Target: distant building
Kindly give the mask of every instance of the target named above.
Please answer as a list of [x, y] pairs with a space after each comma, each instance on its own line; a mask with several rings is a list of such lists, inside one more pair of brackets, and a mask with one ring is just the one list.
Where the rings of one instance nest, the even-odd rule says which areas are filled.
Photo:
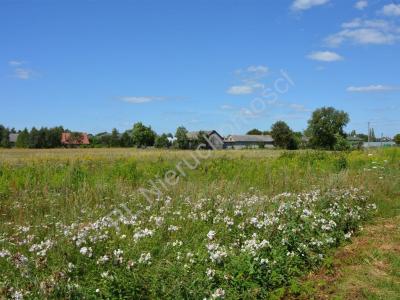
[[222, 136], [216, 131], [214, 130], [210, 130], [212, 131], [199, 131], [189, 132], [187, 133], [187, 137], [189, 141], [189, 143], [195, 143], [201, 138], [200, 135], [201, 133], [204, 134], [204, 137], [207, 143], [207, 148], [216, 149], [223, 149], [224, 147], [224, 140]]
[[61, 138], [61, 143], [65, 146], [73, 146], [84, 145], [88, 145], [90, 144], [88, 136], [86, 133], [78, 133], [63, 132]]
[[381, 142], [363, 142], [363, 148], [373, 148], [388, 147], [392, 147], [396, 146], [396, 143], [392, 141], [383, 141]]
[[228, 149], [233, 149], [254, 148], [274, 148], [273, 142], [274, 142], [272, 136], [268, 135], [229, 135], [224, 141], [224, 147]]
[[347, 136], [346, 139], [353, 148], [361, 148], [363, 145], [363, 141], [364, 141], [361, 137], [355, 136]]
[[9, 141], [11, 145], [11, 147], [14, 147], [16, 144], [18, 137], [19, 134], [17, 133], [13, 133], [9, 134]]

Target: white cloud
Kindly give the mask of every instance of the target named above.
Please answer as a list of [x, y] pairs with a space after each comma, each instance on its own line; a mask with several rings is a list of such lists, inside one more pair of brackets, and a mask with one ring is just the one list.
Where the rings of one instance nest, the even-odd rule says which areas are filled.
[[13, 67], [13, 74], [10, 76], [12, 77], [23, 80], [27, 80], [30, 79], [35, 76], [38, 75], [36, 72], [24, 66], [25, 64], [26, 66], [26, 62], [19, 60], [10, 60], [9, 62], [8, 60], [8, 64], [12, 69]]
[[12, 60], [7, 63], [11, 66], [15, 66], [13, 67], [19, 66], [25, 63], [22, 61], [14, 60]]
[[362, 0], [357, 2], [356, 1], [355, 7], [356, 9], [361, 10], [362, 10], [368, 6], [368, 1], [364, 0]]
[[228, 94], [236, 95], [240, 95], [249, 94], [253, 93], [254, 89], [252, 86], [248, 85], [242, 85], [238, 86], [234, 86], [230, 87], [227, 91]]
[[128, 103], [135, 104], [140, 104], [163, 100], [165, 99], [165, 97], [155, 96], [125, 96], [120, 98], [120, 100], [121, 100]]
[[300, 104], [299, 104], [291, 103], [293, 104], [289, 104], [289, 108], [290, 108], [295, 111], [300, 112], [310, 112], [311, 110], [306, 108], [304, 105]]
[[291, 8], [292, 10], [299, 11], [306, 10], [311, 8], [315, 6], [323, 5], [329, 2], [329, 0], [296, 0], [292, 3]]
[[34, 74], [32, 70], [21, 68], [16, 68], [14, 71], [14, 77], [19, 79], [24, 80], [30, 79], [33, 75]]
[[343, 30], [326, 38], [325, 41], [328, 45], [334, 47], [339, 46], [345, 42], [349, 42], [355, 44], [392, 44], [399, 40], [400, 36], [400, 28], [384, 20], [371, 20], [355, 19], [349, 22], [342, 24]]
[[250, 66], [247, 68], [247, 72], [260, 74], [264, 74], [268, 73], [268, 67], [261, 65], [257, 65], [259, 66]]
[[331, 62], [343, 60], [343, 57], [338, 54], [334, 52], [328, 51], [316, 51], [318, 52], [313, 52], [311, 53], [307, 56], [309, 59], [326, 62]]
[[256, 119], [254, 118], [259, 118], [265, 114], [265, 112], [264, 111], [260, 112], [256, 111], [246, 108], [241, 108], [239, 111], [239, 115], [244, 117], [247, 118], [251, 118]]
[[230, 110], [234, 109], [234, 107], [228, 104], [224, 104], [220, 106], [220, 109], [225, 110]]
[[391, 86], [379, 85], [371, 85], [367, 86], [351, 86], [347, 88], [347, 91], [350, 92], [358, 92], [362, 93], [373, 92], [383, 92], [395, 90], [398, 90], [399, 88]]
[[226, 92], [233, 95], [243, 95], [250, 94], [254, 93], [257, 89], [263, 89], [265, 84], [259, 83], [260, 79], [264, 77], [269, 71], [268, 67], [263, 65], [252, 65], [242, 69], [235, 70], [235, 74], [239, 76], [241, 83], [230, 87]]
[[382, 9], [381, 13], [382, 13], [387, 16], [400, 16], [400, 4], [396, 4], [392, 3], [392, 4], [385, 5]]

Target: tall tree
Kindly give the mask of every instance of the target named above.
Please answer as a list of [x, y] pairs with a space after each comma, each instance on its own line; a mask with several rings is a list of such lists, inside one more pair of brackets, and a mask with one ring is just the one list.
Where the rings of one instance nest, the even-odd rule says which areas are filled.
[[29, 135], [29, 148], [39, 148], [39, 131], [34, 127], [33, 127], [30, 132]]
[[248, 130], [247, 135], [262, 135], [262, 131], [261, 131], [257, 129], [253, 129], [249, 131]]
[[189, 141], [187, 135], [188, 132], [186, 128], [182, 126], [181, 126], [177, 128], [175, 135], [176, 140], [176, 144], [177, 148], [182, 149], [188, 149], [189, 147]]
[[278, 121], [272, 125], [271, 130], [271, 134], [274, 141], [275, 146], [280, 147], [278, 148], [292, 149], [296, 149], [297, 145], [293, 132], [287, 124], [283, 121]]
[[120, 138], [118, 130], [115, 128], [112, 129], [110, 144], [111, 144], [111, 147], [119, 147], [120, 145]]
[[130, 131], [126, 131], [122, 134], [121, 139], [121, 147], [131, 147], [133, 146], [133, 142]]
[[338, 134], [344, 137], [345, 135], [344, 131], [344, 127], [348, 124], [349, 120], [349, 116], [346, 112], [337, 110], [332, 107], [323, 107], [314, 111], [311, 118], [308, 122], [307, 134], [311, 137], [310, 142], [312, 146], [318, 148], [333, 149], [337, 141], [336, 134]]
[[29, 146], [29, 133], [26, 127], [24, 130], [20, 132], [17, 138], [16, 145], [17, 148], [28, 148]]
[[1, 125], [0, 126], [0, 147], [8, 148], [12, 145], [11, 144], [9, 140], [10, 129], [9, 131], [9, 129]]
[[132, 137], [134, 145], [138, 147], [144, 147], [153, 146], [155, 141], [156, 133], [152, 130], [150, 126], [148, 127], [144, 125], [140, 122], [134, 124], [132, 131]]
[[370, 133], [370, 141], [372, 142], [376, 142], [376, 137], [374, 132], [374, 128], [371, 128]]
[[394, 142], [398, 145], [400, 145], [400, 132], [398, 135], [397, 133], [394, 137]]
[[171, 144], [168, 138], [168, 135], [164, 133], [156, 137], [154, 146], [157, 148], [168, 148], [172, 145]]

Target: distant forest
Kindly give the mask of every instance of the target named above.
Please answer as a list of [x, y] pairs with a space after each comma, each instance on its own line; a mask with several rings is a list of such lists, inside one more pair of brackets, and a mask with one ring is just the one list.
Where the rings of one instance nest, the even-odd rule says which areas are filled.
[[[350, 120], [348, 114], [330, 107], [322, 107], [314, 111], [308, 123], [307, 129], [303, 132], [295, 132], [283, 121], [278, 121], [273, 124], [268, 132], [257, 129], [253, 129], [247, 132], [248, 135], [271, 135], [277, 148], [286, 149], [311, 148], [339, 150], [346, 150], [352, 148], [360, 148], [363, 142], [370, 141], [387, 141], [392, 139], [387, 137], [379, 139], [375, 137], [374, 128], [370, 130], [369, 135], [355, 132], [345, 133], [344, 128]], [[78, 146], [83, 147], [97, 148], [104, 147], [134, 147], [143, 148], [147, 147], [189, 149], [205, 141], [189, 141], [187, 129], [182, 126], [178, 127], [174, 135], [170, 133], [157, 134], [151, 127], [138, 122], [134, 124], [132, 129], [121, 132], [114, 128], [111, 132], [104, 132], [96, 134], [87, 134], [90, 144]], [[17, 130], [13, 128], [8, 128], [0, 124], [0, 147], [5, 148], [13, 147], [22, 148], [57, 148], [64, 147], [61, 138], [63, 132], [68, 132], [72, 135], [82, 135], [83, 133], [71, 131], [60, 126], [50, 128], [44, 127], [38, 129], [34, 127], [30, 129]], [[400, 145], [400, 135], [396, 135], [393, 139]]]

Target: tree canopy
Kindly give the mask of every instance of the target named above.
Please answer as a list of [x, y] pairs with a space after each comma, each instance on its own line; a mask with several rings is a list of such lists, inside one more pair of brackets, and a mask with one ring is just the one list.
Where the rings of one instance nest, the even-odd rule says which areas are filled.
[[171, 144], [168, 138], [168, 135], [164, 133], [164, 134], [159, 135], [156, 137], [154, 146], [157, 148], [168, 148], [172, 145]]
[[272, 125], [271, 130], [271, 134], [274, 140], [274, 143], [276, 147], [287, 149], [297, 149], [297, 140], [296, 140], [293, 132], [287, 124], [283, 121], [278, 121]]
[[182, 149], [188, 149], [189, 147], [189, 141], [187, 135], [188, 132], [186, 128], [182, 126], [181, 126], [177, 128], [175, 135], [176, 141], [175, 140], [177, 148]]
[[262, 135], [262, 131], [261, 131], [257, 129], [253, 129], [249, 131], [248, 130], [247, 135]]
[[144, 125], [140, 122], [134, 124], [132, 131], [132, 136], [133, 144], [138, 147], [146, 147], [153, 146], [155, 141], [156, 135], [156, 133], [152, 130], [150, 126], [146, 126]]
[[397, 145], [400, 145], [400, 132], [398, 135], [397, 133], [394, 137], [394, 140]]
[[307, 134], [310, 136], [310, 143], [313, 147], [318, 148], [330, 149], [332, 150], [337, 142], [337, 134], [345, 138], [344, 128], [350, 120], [348, 115], [346, 112], [337, 110], [332, 107], [323, 107], [314, 111], [311, 118], [308, 122]]

